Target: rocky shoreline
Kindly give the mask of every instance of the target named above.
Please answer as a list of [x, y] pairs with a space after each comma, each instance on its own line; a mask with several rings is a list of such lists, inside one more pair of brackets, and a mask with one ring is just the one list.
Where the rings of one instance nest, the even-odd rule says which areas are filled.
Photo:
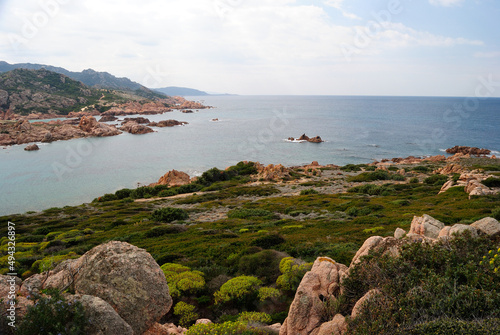
[[[115, 136], [125, 132], [133, 134], [146, 134], [154, 131], [151, 127], [170, 127], [187, 124], [187, 122], [169, 119], [156, 122], [151, 122], [143, 117], [129, 118], [124, 118], [121, 127], [104, 123], [119, 120], [117, 116], [142, 115], [156, 115], [170, 112], [174, 110], [187, 111], [212, 108], [180, 97], [173, 97], [159, 101], [139, 102], [133, 101], [122, 104], [112, 104], [111, 108], [104, 112], [100, 112], [94, 108], [90, 107], [77, 112], [71, 112], [67, 115], [32, 113], [26, 116], [17, 115], [10, 110], [0, 113], [0, 146], [17, 145], [38, 142], [49, 143], [49, 142], [87, 137], [94, 137]], [[29, 122], [35, 120], [51, 119], [65, 117], [67, 120], [54, 120], [46, 122]]]

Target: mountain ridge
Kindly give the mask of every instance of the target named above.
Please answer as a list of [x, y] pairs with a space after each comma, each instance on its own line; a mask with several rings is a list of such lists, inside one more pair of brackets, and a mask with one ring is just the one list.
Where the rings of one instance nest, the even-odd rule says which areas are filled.
[[4, 61], [0, 61], [0, 73], [4, 73], [12, 70], [22, 68], [22, 69], [37, 70], [44, 69], [64, 75], [74, 80], [79, 81], [88, 86], [96, 88], [103, 88], [108, 89], [132, 91], [139, 95], [148, 98], [165, 98], [164, 94], [159, 92], [154, 91], [144, 86], [125, 77], [117, 77], [107, 72], [99, 72], [92, 69], [86, 69], [80, 72], [76, 72], [70, 71], [64, 68], [49, 65], [29, 63], [24, 63], [10, 64]]

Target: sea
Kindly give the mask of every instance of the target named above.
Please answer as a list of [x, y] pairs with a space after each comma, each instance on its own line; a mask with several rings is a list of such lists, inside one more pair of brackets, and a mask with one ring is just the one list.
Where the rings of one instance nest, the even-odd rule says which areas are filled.
[[[79, 139], [49, 143], [38, 143], [40, 150], [31, 152], [23, 151], [27, 144], [0, 148], [0, 216], [43, 210], [48, 208], [82, 204], [106, 193], [111, 193], [123, 188], [133, 188], [155, 182], [168, 171], [174, 169], [196, 176], [213, 167], [223, 169], [240, 161], [257, 161], [264, 164], [302, 165], [317, 161], [321, 164], [334, 164], [338, 165], [368, 163], [386, 158], [414, 156], [428, 156], [444, 154], [444, 149], [459, 145], [487, 148], [498, 155], [500, 150], [500, 98], [349, 96], [206, 96], [188, 98], [214, 107], [187, 113], [175, 111], [161, 115], [145, 116], [152, 121], [171, 119], [188, 122], [187, 125], [168, 128], [156, 128], [156, 132], [143, 135], [122, 134], [112, 137]], [[298, 138], [303, 134], [310, 137], [321, 136], [323, 143], [292, 141], [289, 137]]]

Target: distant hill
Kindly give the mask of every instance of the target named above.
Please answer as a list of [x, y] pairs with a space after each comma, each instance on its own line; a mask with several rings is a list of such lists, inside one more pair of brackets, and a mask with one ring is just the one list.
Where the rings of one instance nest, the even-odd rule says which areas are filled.
[[60, 67], [56, 67], [48, 65], [27, 63], [11, 64], [0, 60], [0, 73], [22, 68], [23, 69], [39, 70], [44, 69], [64, 75], [74, 80], [79, 81], [88, 86], [98, 88], [103, 88], [117, 90], [131, 91], [138, 95], [142, 96], [149, 99], [160, 98], [166, 98], [163, 94], [151, 90], [138, 83], [134, 82], [127, 78], [118, 78], [106, 72], [100, 72], [90, 69], [85, 70], [81, 72], [72, 72]]
[[205, 96], [210, 95], [206, 92], [189, 88], [181, 87], [169, 86], [171, 87], [160, 88], [154, 89], [155, 91], [171, 96]]
[[0, 109], [6, 109], [11, 108], [16, 114], [26, 115], [33, 112], [63, 114], [67, 114], [71, 111], [78, 110], [83, 107], [97, 103], [104, 93], [97, 89], [88, 86], [78, 81], [72, 79], [64, 75], [44, 69], [36, 70], [20, 69], [16, 69], [11, 71], [0, 74]]

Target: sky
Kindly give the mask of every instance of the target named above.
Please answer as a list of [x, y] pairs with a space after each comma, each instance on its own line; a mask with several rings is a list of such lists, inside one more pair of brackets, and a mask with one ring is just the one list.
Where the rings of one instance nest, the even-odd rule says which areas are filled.
[[22, 0], [0, 0], [0, 60], [15, 63], [31, 62], [63, 67], [74, 72], [90, 68], [129, 78], [151, 88], [181, 86], [213, 92], [254, 95], [384, 95], [423, 96], [500, 96], [500, 0], [212, 0]]

